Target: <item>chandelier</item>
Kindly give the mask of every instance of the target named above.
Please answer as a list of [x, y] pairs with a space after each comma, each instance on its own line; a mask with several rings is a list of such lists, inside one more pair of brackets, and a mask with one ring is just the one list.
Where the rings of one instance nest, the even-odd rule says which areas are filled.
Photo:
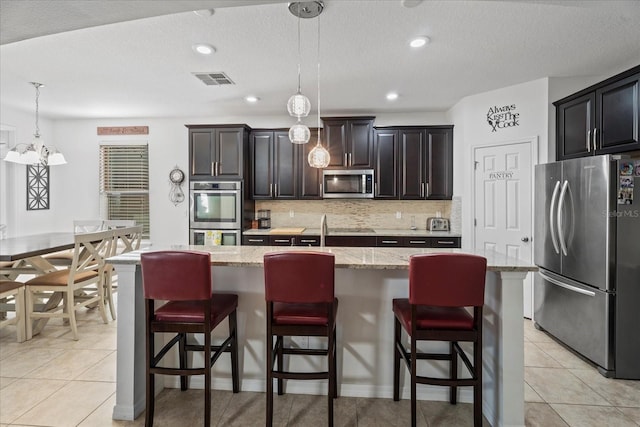
[[45, 85], [35, 82], [29, 82], [34, 86], [36, 91], [35, 106], [35, 126], [36, 130], [31, 144], [21, 143], [12, 148], [7, 154], [4, 159], [6, 161], [20, 164], [49, 166], [66, 164], [67, 163], [62, 153], [57, 150], [54, 146], [49, 147], [45, 145], [39, 131], [39, 102], [40, 88]]

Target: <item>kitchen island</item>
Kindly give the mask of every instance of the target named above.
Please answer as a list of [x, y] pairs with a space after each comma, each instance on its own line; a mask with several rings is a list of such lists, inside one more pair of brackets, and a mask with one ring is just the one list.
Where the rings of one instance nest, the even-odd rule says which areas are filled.
[[[338, 316], [338, 390], [340, 395], [392, 398], [393, 340], [393, 315], [390, 302], [394, 298], [408, 296], [408, 257], [413, 254], [435, 252], [463, 252], [485, 256], [488, 262], [486, 282], [483, 341], [483, 413], [493, 426], [524, 426], [524, 412], [523, 278], [536, 267], [523, 261], [491, 252], [455, 249], [371, 248], [323, 247], [312, 250], [333, 253], [336, 258], [336, 296], [340, 301]], [[247, 391], [265, 391], [265, 318], [263, 255], [268, 252], [287, 250], [309, 250], [303, 247], [237, 246], [173, 246], [153, 249], [196, 250], [211, 252], [213, 287], [217, 292], [233, 292], [239, 295], [238, 318], [241, 389]], [[140, 267], [140, 254], [148, 248], [109, 259], [118, 274], [117, 388], [113, 419], [133, 420], [145, 409], [144, 312]], [[212, 387], [231, 390], [230, 363], [223, 357], [214, 368]], [[286, 390], [291, 393], [322, 394], [326, 392], [326, 383], [308, 381], [302, 382], [290, 381]], [[418, 386], [418, 399], [448, 401], [448, 387]], [[424, 362], [418, 370], [428, 374], [445, 375], [448, 370], [444, 366]], [[299, 369], [316, 365], [317, 359], [291, 361], [289, 369]], [[409, 377], [404, 371], [401, 382], [403, 400], [409, 397]], [[460, 402], [472, 402], [471, 388], [460, 388]], [[164, 386], [177, 387], [175, 379], [167, 377]], [[202, 378], [193, 377], [192, 386], [203, 387]], [[428, 348], [438, 351], [444, 348], [441, 343], [431, 343]], [[311, 345], [307, 339], [295, 339], [302, 348]], [[203, 363], [195, 357], [194, 364]], [[311, 346], [318, 344], [312, 339]]]

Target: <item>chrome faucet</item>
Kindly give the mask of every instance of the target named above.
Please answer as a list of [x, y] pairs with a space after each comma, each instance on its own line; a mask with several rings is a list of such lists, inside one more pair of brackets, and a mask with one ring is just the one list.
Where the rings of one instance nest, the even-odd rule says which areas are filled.
[[325, 237], [328, 231], [326, 214], [321, 215], [320, 235], [320, 246], [323, 247], [325, 246]]

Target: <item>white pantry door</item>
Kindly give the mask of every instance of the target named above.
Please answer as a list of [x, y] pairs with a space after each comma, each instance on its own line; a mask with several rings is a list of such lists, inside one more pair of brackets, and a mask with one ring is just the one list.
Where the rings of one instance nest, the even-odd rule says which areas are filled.
[[[507, 144], [474, 148], [474, 187], [475, 248], [499, 252], [533, 263], [532, 238], [533, 234], [532, 209], [532, 177], [533, 171], [532, 156], [534, 141], [529, 140], [522, 142], [516, 142]], [[533, 301], [531, 273], [525, 281], [524, 296], [524, 317], [531, 318]]]

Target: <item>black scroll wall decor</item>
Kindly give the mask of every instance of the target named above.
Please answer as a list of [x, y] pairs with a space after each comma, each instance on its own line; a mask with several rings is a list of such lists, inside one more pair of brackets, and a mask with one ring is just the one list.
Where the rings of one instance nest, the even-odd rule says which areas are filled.
[[49, 166], [38, 165], [27, 165], [27, 210], [44, 210], [49, 209]]

